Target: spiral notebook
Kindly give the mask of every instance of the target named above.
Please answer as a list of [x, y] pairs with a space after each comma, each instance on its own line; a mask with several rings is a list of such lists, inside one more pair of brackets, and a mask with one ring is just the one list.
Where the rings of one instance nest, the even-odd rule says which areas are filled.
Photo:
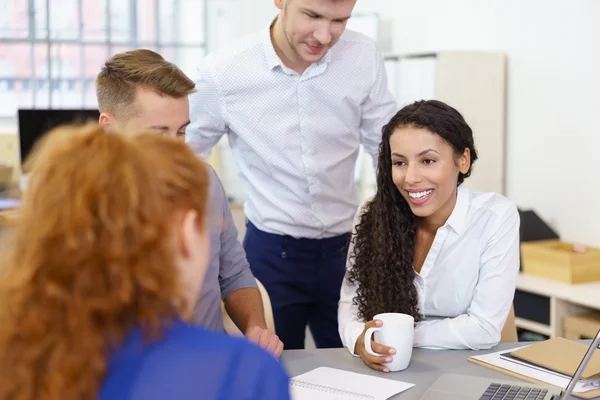
[[325, 367], [319, 367], [299, 376], [293, 377], [290, 381], [290, 390], [292, 400], [385, 400], [414, 386], [413, 384], [337, 369]]

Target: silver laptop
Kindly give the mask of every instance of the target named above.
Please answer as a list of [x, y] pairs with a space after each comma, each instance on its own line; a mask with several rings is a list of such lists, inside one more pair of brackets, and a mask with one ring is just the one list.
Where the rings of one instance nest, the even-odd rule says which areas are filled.
[[468, 400], [472, 399], [491, 400], [564, 400], [569, 399], [586, 366], [600, 343], [600, 329], [588, 349], [567, 387], [564, 391], [549, 385], [539, 385], [514, 381], [507, 381], [461, 375], [443, 374], [425, 393], [419, 400]]

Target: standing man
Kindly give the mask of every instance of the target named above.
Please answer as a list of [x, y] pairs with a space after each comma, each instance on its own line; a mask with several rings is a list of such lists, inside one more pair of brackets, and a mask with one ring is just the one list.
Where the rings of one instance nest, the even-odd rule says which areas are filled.
[[342, 347], [337, 327], [337, 309], [341, 285], [345, 272], [345, 248], [348, 243], [358, 200], [354, 174], [360, 143], [377, 159], [382, 126], [395, 113], [395, 104], [388, 90], [384, 63], [372, 40], [358, 33], [344, 30], [357, 0], [274, 0], [280, 14], [264, 31], [249, 37], [223, 53], [208, 56], [200, 66], [196, 93], [191, 96], [191, 123], [186, 141], [203, 158], [225, 133], [237, 160], [248, 198], [245, 207], [248, 223], [244, 245], [252, 270], [268, 291], [273, 306], [276, 330], [288, 349], [304, 348], [306, 324], [310, 327], [317, 347]]
[[[166, 136], [184, 138], [186, 129], [190, 122], [188, 95], [194, 91], [194, 83], [179, 68], [151, 50], [140, 49], [117, 54], [107, 61], [98, 76], [96, 82], [98, 104], [101, 113], [99, 123], [109, 129], [114, 128], [128, 132], [155, 131]], [[234, 322], [247, 338], [279, 356], [284, 346], [277, 336], [267, 330], [261, 296], [242, 247], [237, 238], [238, 234], [221, 182], [213, 169], [207, 164], [210, 180], [207, 226], [210, 234], [211, 247], [210, 264], [206, 273], [205, 282], [196, 310], [196, 316], [199, 323], [211, 330], [224, 332], [224, 326], [221, 309], [221, 300], [223, 300], [227, 311]]]

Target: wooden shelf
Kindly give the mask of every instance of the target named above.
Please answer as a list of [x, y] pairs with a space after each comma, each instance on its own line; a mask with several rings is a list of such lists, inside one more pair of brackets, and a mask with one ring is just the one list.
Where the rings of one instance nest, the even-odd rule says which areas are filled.
[[525, 329], [530, 331], [548, 336], [551, 336], [552, 332], [551, 331], [551, 327], [537, 322], [517, 317], [515, 320], [516, 326], [519, 328]]
[[600, 282], [594, 282], [578, 284], [569, 284], [556, 281], [549, 279], [526, 274], [520, 272], [517, 281], [517, 289], [527, 292], [549, 297], [554, 297], [575, 304], [593, 309], [600, 309]]

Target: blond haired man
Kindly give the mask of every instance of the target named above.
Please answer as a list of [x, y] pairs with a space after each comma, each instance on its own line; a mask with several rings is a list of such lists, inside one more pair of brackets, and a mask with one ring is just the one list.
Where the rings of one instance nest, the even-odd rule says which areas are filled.
[[303, 349], [307, 324], [318, 348], [342, 347], [338, 326], [337, 313], [341, 287], [346, 270], [346, 250], [359, 200], [354, 173], [361, 143], [377, 161], [382, 127], [395, 113], [396, 105], [388, 89], [385, 65], [374, 41], [359, 33], [345, 29], [357, 0], [273, 0], [280, 13], [260, 31], [207, 56], [198, 66], [197, 92], [190, 97], [192, 121], [186, 139], [197, 154], [204, 158], [225, 134], [234, 152], [247, 195], [244, 210], [248, 219], [244, 246], [253, 272], [269, 292], [277, 332], [288, 349]]
[[[100, 113], [99, 123], [109, 130], [117, 128], [123, 131], [136, 132], [144, 130], [152, 130], [167, 136], [184, 138], [186, 128], [190, 122], [188, 95], [194, 92], [195, 85], [179, 68], [151, 50], [140, 49], [117, 54], [106, 62], [96, 80], [97, 96]], [[222, 299], [231, 318], [248, 339], [262, 346], [278, 357], [284, 347], [277, 336], [267, 330], [261, 298], [243, 248], [237, 239], [238, 235], [223, 187], [214, 170], [207, 165], [211, 178], [208, 227], [210, 231], [211, 245], [210, 265], [206, 273], [205, 284], [195, 313], [200, 324], [217, 331], [224, 331], [220, 302]]]

